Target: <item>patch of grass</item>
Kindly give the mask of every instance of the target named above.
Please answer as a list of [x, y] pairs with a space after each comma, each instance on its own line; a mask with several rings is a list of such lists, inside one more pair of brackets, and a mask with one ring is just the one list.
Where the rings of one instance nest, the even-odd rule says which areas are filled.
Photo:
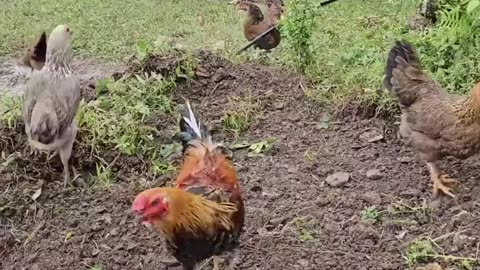
[[368, 220], [379, 221], [381, 218], [381, 211], [376, 208], [375, 206], [371, 206], [371, 207], [366, 208], [361, 212], [361, 216], [363, 220]]
[[293, 225], [296, 227], [296, 232], [298, 236], [301, 241], [307, 243], [311, 243], [315, 241], [315, 233], [308, 222], [302, 218], [296, 218], [292, 221]]
[[159, 132], [156, 127], [148, 123], [152, 116], [158, 117], [172, 112], [171, 94], [175, 86], [173, 81], [154, 76], [143, 78], [138, 76], [118, 81], [104, 81], [97, 91], [104, 93], [88, 104], [82, 104], [77, 117], [78, 126], [82, 129], [82, 140], [96, 151], [111, 147], [127, 155], [154, 153], [156, 147], [155, 138]]
[[11, 129], [15, 127], [18, 121], [20, 120], [22, 111], [22, 101], [19, 97], [12, 95], [7, 92], [0, 92], [0, 122], [7, 124], [7, 127]]
[[[74, 43], [74, 49], [81, 54], [115, 60], [119, 59], [134, 52], [137, 42], [141, 39], [151, 44], [167, 37], [174, 43], [182, 44], [187, 47], [213, 47], [220, 41], [225, 41], [227, 49], [236, 48], [244, 43], [240, 18], [234, 8], [225, 1], [208, 1], [190, 0], [168, 1], [146, 0], [133, 1], [93, 0], [86, 2], [71, 0], [54, 1], [42, 0], [36, 1], [21, 0], [4, 2], [0, 11], [0, 36], [4, 42], [0, 43], [0, 56], [14, 51], [37, 38], [43, 30], [49, 32], [57, 25], [63, 23], [69, 24], [75, 36]], [[199, 23], [200, 16], [204, 23]]]
[[445, 254], [443, 250], [435, 241], [435, 240], [428, 237], [424, 237], [413, 240], [407, 247], [404, 257], [407, 264], [411, 267], [419, 263], [424, 263], [430, 261], [430, 260], [441, 259], [448, 261], [453, 261], [459, 266], [463, 269], [469, 270], [474, 268], [472, 266], [476, 265], [477, 259], [472, 257], [466, 257], [454, 256]]
[[224, 129], [233, 133], [237, 137], [239, 136], [247, 130], [254, 119], [254, 115], [256, 112], [259, 105], [257, 100], [256, 102], [250, 95], [246, 98], [233, 97], [229, 99], [229, 104], [228, 106], [232, 109], [226, 110], [222, 118], [222, 121]]
[[438, 256], [438, 252], [436, 250], [438, 248], [432, 240], [428, 238], [420, 238], [422, 239], [417, 239], [411, 242], [408, 246], [406, 250], [405, 257], [407, 264], [411, 267], [417, 263], [426, 262], [427, 259], [433, 257]]

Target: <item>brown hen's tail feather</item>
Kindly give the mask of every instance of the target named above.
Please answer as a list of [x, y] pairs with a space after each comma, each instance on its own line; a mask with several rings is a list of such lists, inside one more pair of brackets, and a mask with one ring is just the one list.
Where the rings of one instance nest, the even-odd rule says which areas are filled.
[[415, 99], [415, 93], [411, 93], [416, 89], [409, 89], [408, 85], [415, 80], [422, 81], [426, 78], [421, 65], [420, 61], [415, 49], [412, 44], [404, 40], [401, 41], [396, 41], [394, 46], [389, 52], [386, 64], [385, 71], [384, 85], [392, 94], [398, 98], [400, 104], [404, 106], [409, 106]]
[[187, 99], [186, 103], [187, 109], [185, 113], [183, 114], [179, 124], [180, 126], [180, 133], [176, 134], [176, 138], [182, 142], [183, 146], [184, 152], [193, 141], [199, 141], [205, 144], [210, 147], [211, 146], [213, 147], [212, 137], [206, 125], [201, 122], [196, 116], [191, 106], [189, 101]]

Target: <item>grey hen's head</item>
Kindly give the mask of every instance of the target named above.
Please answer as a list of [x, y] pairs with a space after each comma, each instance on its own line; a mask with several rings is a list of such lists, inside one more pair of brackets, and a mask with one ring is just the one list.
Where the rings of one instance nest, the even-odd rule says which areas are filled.
[[47, 44], [47, 49], [46, 60], [45, 64], [44, 69], [51, 72], [57, 73], [64, 76], [68, 76], [71, 72], [70, 64], [72, 60], [73, 56], [72, 48], [71, 47], [72, 33], [70, 29], [67, 25], [59, 25], [52, 31], [48, 39]]

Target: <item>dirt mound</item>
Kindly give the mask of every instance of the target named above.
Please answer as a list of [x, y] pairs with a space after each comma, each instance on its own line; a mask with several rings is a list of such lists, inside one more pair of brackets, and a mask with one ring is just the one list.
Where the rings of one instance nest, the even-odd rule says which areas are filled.
[[[448, 199], [432, 200], [430, 185], [424, 164], [413, 159], [413, 153], [396, 139], [396, 128], [379, 120], [351, 120], [333, 119], [331, 110], [305, 98], [304, 90], [308, 84], [301, 77], [284, 71], [251, 64], [236, 65], [208, 52], [199, 52], [195, 78], [178, 85], [174, 98], [180, 103], [183, 97], [188, 97], [201, 115], [215, 132], [215, 138], [230, 144], [246, 141], [251, 143], [275, 136], [278, 140], [269, 153], [253, 156], [246, 150], [235, 151], [233, 156], [244, 189], [247, 209], [246, 228], [238, 254], [240, 261], [237, 269], [407, 269], [404, 257], [432, 260], [445, 254], [475, 258], [478, 244], [479, 188], [475, 183], [477, 172], [472, 159], [466, 162], [444, 162], [452, 176], [463, 179], [456, 191], [459, 197], [457, 201]], [[52, 179], [57, 179], [62, 167], [55, 169], [56, 174], [44, 175], [37, 169], [46, 167], [28, 159], [13, 165], [0, 173], [2, 203], [0, 207], [0, 253], [4, 269], [83, 269], [102, 264], [103, 269], [166, 269], [172, 259], [166, 252], [159, 236], [134, 223], [129, 211], [131, 199], [142, 187], [158, 185], [154, 180], [128, 175], [135, 168], [129, 160], [124, 161], [117, 173], [126, 179], [107, 189], [76, 189], [60, 192]], [[251, 116], [243, 132], [232, 133], [225, 122], [238, 112]], [[1, 146], [18, 152], [22, 141], [18, 131], [13, 134], [2, 134]], [[148, 64], [150, 70], [173, 72], [167, 59], [154, 58]], [[40, 186], [43, 193], [37, 198], [31, 199]], [[75, 153], [74, 165], [89, 166], [81, 163]], [[428, 254], [432, 256], [415, 257], [415, 254]]]

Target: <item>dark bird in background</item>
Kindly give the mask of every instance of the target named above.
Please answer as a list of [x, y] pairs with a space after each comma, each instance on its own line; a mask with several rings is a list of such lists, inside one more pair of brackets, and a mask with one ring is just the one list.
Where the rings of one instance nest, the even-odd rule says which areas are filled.
[[46, 57], [47, 49], [47, 37], [45, 32], [43, 32], [38, 40], [35, 44], [35, 45], [28, 48], [23, 58], [23, 64], [27, 66], [32, 68], [34, 70], [40, 70], [44, 66]]
[[[281, 1], [275, 0], [267, 0], [265, 14], [264, 14], [259, 6], [254, 2], [243, 0], [239, 0], [234, 3], [237, 7], [237, 9], [244, 11], [246, 14], [246, 18], [244, 22], [244, 35], [248, 41], [252, 41], [258, 36], [270, 28], [277, 25], [280, 18], [283, 13], [283, 9]], [[275, 27], [271, 32], [257, 41], [253, 47], [268, 51], [276, 47], [280, 44], [281, 38], [280, 31]]]

